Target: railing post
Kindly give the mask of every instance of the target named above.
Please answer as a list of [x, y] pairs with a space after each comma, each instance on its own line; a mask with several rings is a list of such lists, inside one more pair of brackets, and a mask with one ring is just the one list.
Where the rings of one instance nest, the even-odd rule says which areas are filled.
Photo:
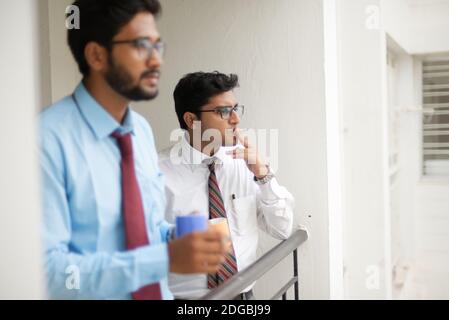
[[293, 269], [294, 277], [297, 277], [297, 280], [294, 285], [294, 292], [295, 300], [299, 300], [299, 286], [298, 267], [298, 259], [297, 250], [296, 248], [293, 252]]

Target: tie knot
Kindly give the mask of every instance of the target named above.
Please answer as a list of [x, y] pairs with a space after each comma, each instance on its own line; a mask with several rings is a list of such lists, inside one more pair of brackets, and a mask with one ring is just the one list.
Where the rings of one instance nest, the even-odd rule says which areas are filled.
[[215, 172], [216, 166], [221, 163], [219, 159], [214, 157], [215, 158], [209, 159], [206, 161], [204, 162], [206, 162], [208, 167], [210, 171], [211, 172]]
[[133, 151], [132, 144], [131, 135], [130, 133], [123, 135], [118, 134], [120, 133], [114, 132], [111, 136], [116, 139], [119, 145], [120, 150], [122, 157], [127, 157], [132, 156]]

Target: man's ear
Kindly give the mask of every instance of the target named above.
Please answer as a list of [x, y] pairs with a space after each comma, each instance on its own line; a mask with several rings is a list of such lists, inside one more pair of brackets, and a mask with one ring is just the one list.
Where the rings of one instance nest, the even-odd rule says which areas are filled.
[[198, 120], [196, 115], [190, 112], [185, 112], [183, 116], [184, 121], [189, 129], [192, 130], [193, 128], [194, 121], [196, 121]]
[[89, 42], [86, 46], [84, 52], [85, 57], [88, 64], [91, 70], [99, 72], [106, 70], [108, 66], [108, 54], [107, 49], [95, 42]]

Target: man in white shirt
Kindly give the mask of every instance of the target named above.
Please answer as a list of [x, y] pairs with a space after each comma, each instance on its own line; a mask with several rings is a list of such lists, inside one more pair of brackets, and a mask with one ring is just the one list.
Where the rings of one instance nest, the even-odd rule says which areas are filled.
[[[171, 273], [169, 277], [170, 289], [176, 298], [196, 300], [257, 260], [258, 226], [275, 238], [283, 240], [291, 236], [293, 220], [292, 208], [294, 203], [293, 197], [284, 187], [280, 186], [270, 169], [261, 159], [258, 153], [239, 132], [237, 127], [244, 112], [244, 107], [238, 104], [233, 92], [238, 85], [238, 76], [218, 73], [205, 73], [199, 72], [186, 75], [178, 84], [174, 92], [175, 108], [184, 136], [177, 144], [161, 152], [159, 156], [160, 167], [166, 176], [166, 192], [167, 198], [166, 219], [173, 223], [177, 215], [187, 215], [195, 212], [206, 215], [210, 218], [225, 217], [228, 221], [232, 245], [227, 260], [223, 263], [222, 270], [215, 274], [183, 275]], [[235, 298], [244, 300], [253, 298], [252, 285]]]

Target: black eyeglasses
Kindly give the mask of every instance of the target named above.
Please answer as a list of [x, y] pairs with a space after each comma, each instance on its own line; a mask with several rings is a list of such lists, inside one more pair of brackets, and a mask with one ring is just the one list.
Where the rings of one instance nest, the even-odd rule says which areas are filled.
[[238, 104], [233, 107], [229, 106], [223, 107], [216, 107], [216, 108], [212, 110], [208, 110], [198, 111], [199, 113], [208, 112], [214, 112], [220, 114], [220, 115], [223, 120], [227, 120], [229, 119], [232, 112], [234, 112], [240, 117], [238, 118], [242, 118], [244, 114], [244, 109], [245, 109], [244, 105], [243, 105]]
[[138, 50], [141, 59], [149, 59], [153, 56], [154, 50], [156, 50], [162, 58], [165, 52], [165, 43], [161, 41], [155, 43], [151, 42], [150, 38], [146, 37], [139, 38], [128, 40], [112, 41], [111, 44], [113, 45], [126, 44], [130, 44]]

